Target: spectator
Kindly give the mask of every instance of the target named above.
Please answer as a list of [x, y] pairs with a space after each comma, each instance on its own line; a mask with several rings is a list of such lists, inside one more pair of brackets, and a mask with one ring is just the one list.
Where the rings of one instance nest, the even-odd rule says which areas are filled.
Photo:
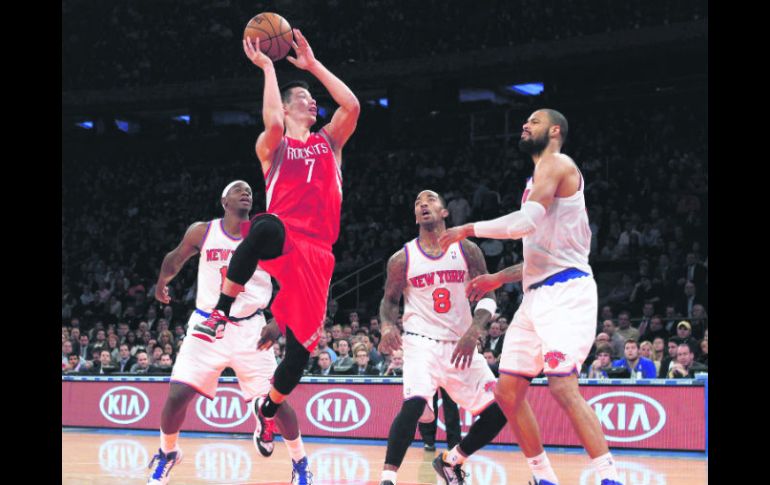
[[646, 331], [642, 333], [640, 328], [641, 338], [639, 339], [644, 340], [653, 341], [658, 338], [662, 338], [664, 341], [671, 335], [665, 330], [662, 318], [658, 315], [653, 315], [648, 326], [647, 325]]
[[660, 363], [660, 359], [656, 357], [656, 354], [653, 348], [653, 344], [649, 341], [642, 341], [639, 345], [639, 355], [653, 362], [655, 366], [655, 377], [657, 377], [659, 371]]
[[64, 340], [62, 344], [62, 359], [61, 357], [62, 371], [67, 367], [69, 359], [69, 355], [73, 352], [73, 348], [71, 340]]
[[676, 336], [680, 343], [687, 343], [691, 349], [698, 349], [695, 354], [699, 353], [699, 349], [697, 341], [692, 337], [692, 328], [691, 323], [685, 320], [681, 320], [677, 325]]
[[484, 357], [489, 365], [490, 369], [496, 378], [499, 377], [499, 360], [497, 355], [491, 349], [487, 349], [483, 351]]
[[[170, 375], [172, 371], [173, 367], [173, 360], [171, 355], [167, 353], [162, 353], [160, 358], [158, 364], [150, 366], [148, 370], [148, 374], [153, 374]], [[158, 349], [161, 347], [157, 347]]]
[[617, 333], [617, 326], [613, 320], [605, 320], [603, 323], [603, 332], [610, 336], [610, 343], [613, 357], [621, 357], [624, 353], [625, 341], [621, 335]]
[[99, 360], [95, 362], [92, 368], [92, 373], [100, 375], [110, 374], [114, 373], [117, 369], [112, 360], [110, 351], [105, 348], [99, 351]]
[[318, 353], [318, 358], [317, 365], [318, 363], [318, 368], [314, 374], [325, 376], [332, 375], [331, 368], [332, 367], [331, 352], [328, 350], [323, 350]]
[[337, 355], [332, 348], [329, 347], [327, 343], [328, 341], [325, 333], [322, 333], [319, 338], [319, 342], [317, 346], [320, 352], [327, 351], [331, 360], [332, 364], [337, 360]]
[[354, 347], [354, 355], [355, 363], [346, 373], [346, 375], [369, 376], [376, 376], [380, 374], [378, 370], [369, 362], [369, 353], [365, 345], [361, 344], [361, 345]]
[[668, 378], [694, 378], [696, 373], [701, 372], [707, 372], [707, 366], [695, 361], [693, 350], [689, 343], [681, 343], [677, 348], [677, 355], [676, 360], [668, 374]]
[[68, 374], [72, 373], [76, 373], [88, 370], [87, 361], [80, 359], [78, 353], [73, 352], [68, 355], [68, 360], [67, 364], [63, 367], [62, 372]]
[[347, 339], [341, 338], [337, 343], [339, 354], [337, 361], [335, 361], [332, 367], [332, 371], [336, 374], [345, 374], [355, 363], [354, 359], [350, 355], [350, 344]]
[[692, 336], [697, 339], [702, 339], [703, 338], [708, 327], [708, 315], [703, 305], [701, 304], [694, 304], [692, 310], [692, 317], [690, 320], [692, 327]]
[[659, 368], [658, 378], [666, 378], [677, 359], [677, 348], [679, 344], [679, 341], [677, 337], [670, 337], [666, 343], [667, 347], [667, 353], [661, 360], [661, 364]]
[[136, 359], [131, 355], [129, 347], [127, 343], [124, 343], [119, 346], [119, 354], [118, 358], [116, 362], [117, 371], [122, 373], [126, 373], [130, 371], [131, 367], [136, 363]]
[[650, 325], [652, 317], [654, 316], [654, 304], [647, 302], [642, 307], [642, 315], [638, 325], [636, 325], [637, 330], [638, 329], [640, 336], [643, 336], [647, 331]]
[[402, 376], [403, 372], [403, 350], [394, 350], [391, 355], [390, 362], [383, 374], [383, 376], [392, 376], [397, 377]]
[[505, 337], [502, 333], [499, 322], [495, 321], [490, 324], [488, 335], [484, 343], [483, 349], [486, 350], [488, 349], [494, 352], [495, 356], [499, 356], [502, 350]]
[[631, 326], [630, 313], [624, 310], [619, 313], [618, 318], [618, 328], [615, 333], [619, 335], [623, 338], [624, 344], [624, 350], [625, 348], [625, 343], [629, 340], [634, 340], [638, 342], [639, 335], [639, 330]]
[[679, 278], [677, 284], [682, 285], [688, 281], [692, 282], [696, 288], [702, 288], [705, 286], [708, 271], [704, 265], [698, 261], [695, 253], [689, 252], [686, 256], [686, 263], [681, 276]]
[[596, 354], [596, 358], [587, 369], [587, 374], [588, 378], [607, 378], [606, 370], [611, 367], [612, 363], [611, 357], [612, 353], [612, 348], [608, 345], [602, 345], [597, 348]]
[[693, 307], [698, 304], [703, 305], [703, 303], [697, 295], [697, 287], [693, 282], [687, 281], [684, 285], [684, 295], [680, 298], [679, 309], [685, 317], [692, 317]]
[[625, 343], [625, 358], [617, 360], [612, 363], [613, 367], [624, 367], [628, 369], [632, 378], [644, 378], [651, 379], [656, 377], [656, 370], [653, 361], [639, 355], [639, 345], [637, 341], [629, 338]]
[[700, 355], [697, 359], [697, 363], [698, 362], [708, 367], [708, 340], [709, 339], [705, 338], [700, 341], [699, 347], [701, 351]]
[[91, 358], [93, 348], [89, 342], [89, 337], [87, 333], [82, 333], [79, 338], [79, 355], [82, 360], [87, 360]]
[[144, 374], [148, 373], [150, 366], [149, 356], [145, 350], [141, 350], [136, 353], [135, 357], [136, 361], [131, 367], [129, 371], [132, 374]]

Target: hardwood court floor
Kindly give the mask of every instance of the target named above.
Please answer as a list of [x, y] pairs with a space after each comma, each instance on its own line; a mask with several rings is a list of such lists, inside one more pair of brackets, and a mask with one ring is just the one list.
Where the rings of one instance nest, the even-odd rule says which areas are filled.
[[[225, 435], [187, 435], [183, 432], [180, 441], [184, 454], [184, 461], [173, 469], [170, 484], [288, 484], [292, 473], [288, 453], [283, 443], [277, 441], [273, 457], [266, 459], [257, 454], [250, 437]], [[62, 484], [70, 485], [144, 484], [147, 476], [147, 465], [159, 446], [157, 433], [140, 432], [126, 433], [62, 430]], [[309, 439], [305, 446], [315, 478], [314, 484], [377, 485], [385, 453], [385, 444], [359, 444], [351, 440], [336, 442]], [[614, 451], [621, 482], [625, 485], [703, 485], [708, 483], [708, 462], [704, 455], [694, 454], [633, 453]], [[526, 485], [531, 479], [527, 465], [517, 448], [496, 446], [488, 450], [481, 450], [466, 463], [465, 470], [470, 473], [468, 485]], [[590, 468], [588, 458], [581, 450], [565, 449], [549, 449], [548, 453], [562, 485], [599, 485], [600, 480]], [[414, 446], [409, 449], [399, 474], [399, 485], [434, 484], [438, 483], [431, 464], [435, 454]]]

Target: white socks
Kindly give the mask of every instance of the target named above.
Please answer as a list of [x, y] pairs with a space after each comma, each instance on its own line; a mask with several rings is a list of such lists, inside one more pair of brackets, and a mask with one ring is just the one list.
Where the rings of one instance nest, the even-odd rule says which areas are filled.
[[537, 480], [546, 480], [558, 485], [558, 480], [547, 456], [544, 450], [540, 455], [530, 458], [526, 458], [528, 464], [532, 473]]
[[302, 459], [305, 455], [305, 451], [303, 443], [300, 435], [294, 440], [283, 439], [288, 449], [290, 456], [293, 461], [297, 462]]
[[615, 481], [619, 480], [614, 460], [612, 457], [611, 453], [608, 453], [592, 460], [592, 464], [594, 468], [599, 475], [601, 480], [608, 479]]
[[381, 474], [381, 481], [390, 480], [395, 485], [396, 485], [397, 481], [396, 483], [397, 472], [392, 470], [383, 470]]

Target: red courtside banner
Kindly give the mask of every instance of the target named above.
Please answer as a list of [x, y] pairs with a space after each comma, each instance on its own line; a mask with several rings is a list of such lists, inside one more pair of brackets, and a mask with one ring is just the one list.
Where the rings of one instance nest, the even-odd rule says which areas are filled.
[[[706, 446], [706, 415], [703, 384], [693, 381], [694, 385], [615, 385], [597, 384], [581, 385], [581, 392], [599, 419], [610, 447], [625, 448], [704, 451]], [[297, 387], [289, 399], [297, 413], [303, 435], [325, 437], [386, 439], [393, 419], [400, 409], [402, 398], [401, 384], [384, 383], [387, 379], [375, 379], [378, 383], [352, 383], [351, 379], [326, 382], [304, 382]], [[159, 429], [161, 411], [170, 386], [162, 378], [138, 380], [129, 378], [106, 380], [95, 378], [62, 378], [62, 426], [144, 429]], [[252, 433], [255, 421], [249, 405], [244, 400], [234, 379], [223, 379], [214, 400], [201, 397], [194, 399], [188, 410], [183, 430], [205, 432]], [[568, 420], [544, 385], [532, 385], [527, 397], [537, 416], [545, 446], [581, 446]], [[507, 425], [494, 442], [500, 444], [517, 443]], [[462, 408], [460, 412], [462, 432], [466, 434], [474, 418]], [[445, 439], [442, 410], [439, 415], [438, 440]]]

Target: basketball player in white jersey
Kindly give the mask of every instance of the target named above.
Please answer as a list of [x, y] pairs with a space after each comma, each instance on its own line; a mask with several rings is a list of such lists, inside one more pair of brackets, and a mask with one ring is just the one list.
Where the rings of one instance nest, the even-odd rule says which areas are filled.
[[[382, 328], [380, 351], [388, 353], [403, 347], [403, 404], [390, 429], [387, 449], [380, 485], [396, 485], [397, 471], [415, 434], [416, 425], [425, 411], [426, 419], [433, 417], [432, 398], [438, 387], [443, 387], [458, 404], [479, 418], [459, 445], [439, 455], [433, 463], [434, 469], [447, 485], [465, 483], [462, 465], [466, 458], [492, 440], [505, 425], [506, 419], [494, 400], [495, 379], [485, 359], [477, 351], [478, 336], [497, 309], [493, 293], [489, 293], [478, 304], [473, 315], [466, 293], [466, 286], [470, 278], [487, 273], [484, 257], [478, 246], [468, 240], [453, 244], [441, 251], [437, 239], [446, 231], [445, 220], [449, 214], [443, 199], [435, 192], [426, 189], [418, 194], [414, 208], [420, 235], [391, 257], [388, 263], [385, 293], [380, 309]], [[405, 302], [403, 319], [404, 337], [394, 325], [399, 315], [399, 304], [402, 294]]]
[[534, 165], [534, 173], [527, 183], [520, 210], [493, 220], [467, 224], [449, 230], [439, 239], [442, 249], [470, 236], [499, 239], [523, 239], [523, 270], [512, 267], [493, 275], [484, 275], [470, 282], [469, 296], [474, 299], [523, 273], [524, 298], [514, 317], [503, 346], [499, 368], [500, 379], [495, 392], [497, 402], [503, 410], [535, 477], [536, 484], [545, 485], [559, 484], [543, 448], [538, 425], [533, 412], [525, 398], [530, 381], [544, 369], [551, 394], [568, 416], [602, 480], [600, 485], [619, 485], [616, 468], [598, 419], [579, 392], [577, 376], [594, 340], [597, 311], [597, 288], [588, 261], [591, 237], [585, 203], [583, 177], [573, 160], [560, 152], [567, 135], [568, 126], [566, 118], [556, 110], [542, 109], [532, 113], [524, 125], [519, 145], [521, 150], [531, 155]]
[[[212, 337], [199, 327], [209, 316], [217, 301], [231, 255], [241, 242], [241, 223], [247, 221], [252, 205], [252, 190], [245, 181], [233, 181], [222, 191], [221, 201], [225, 214], [223, 218], [205, 222], [196, 222], [189, 227], [179, 246], [165, 256], [156, 287], [155, 298], [166, 305], [170, 302], [167, 285], [193, 255], [200, 254], [198, 270], [196, 308], [190, 317], [187, 334], [172, 372], [169, 393], [162, 412], [160, 429], [161, 445], [149, 466], [155, 466], [147, 484], [165, 484], [169, 482], [171, 469], [182, 460], [182, 453], [176, 442], [189, 404], [198, 393], [212, 400], [216, 393], [219, 377], [225, 367], [231, 367], [235, 372], [245, 400], [250, 403], [268, 393], [276, 366], [273, 351], [257, 351], [257, 343], [266, 324], [262, 310], [271, 302], [272, 284], [268, 273], [259, 269], [253, 274], [234, 303], [230, 314], [232, 322], [215, 345], [211, 345]], [[291, 406], [282, 406], [276, 418], [293, 461], [292, 484], [311, 484], [312, 474], [307, 470], [308, 465], [295, 414]], [[256, 446], [262, 455], [269, 456], [273, 451]]]

